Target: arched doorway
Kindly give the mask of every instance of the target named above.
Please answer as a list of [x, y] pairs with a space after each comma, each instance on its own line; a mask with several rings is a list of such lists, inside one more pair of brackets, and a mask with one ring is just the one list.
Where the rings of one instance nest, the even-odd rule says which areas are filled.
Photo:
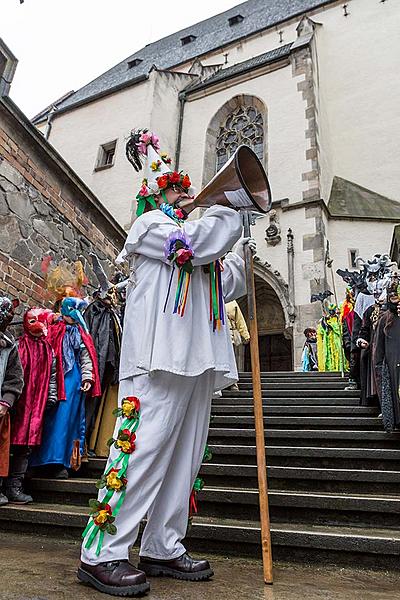
[[[257, 311], [257, 319], [259, 335], [260, 367], [262, 371], [289, 371], [293, 370], [293, 351], [292, 338], [287, 326], [287, 318], [280, 299], [272, 286], [259, 275], [255, 275]], [[250, 350], [249, 346], [245, 346], [242, 355], [242, 360], [240, 360], [239, 369], [243, 369], [246, 371], [251, 371]], [[243, 298], [239, 303], [248, 324], [247, 307], [247, 299]]]

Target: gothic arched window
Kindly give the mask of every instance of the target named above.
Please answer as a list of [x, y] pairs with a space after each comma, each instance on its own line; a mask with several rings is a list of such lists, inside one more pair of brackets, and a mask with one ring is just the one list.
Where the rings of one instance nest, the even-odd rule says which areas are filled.
[[255, 106], [245, 106], [241, 105], [231, 112], [226, 117], [220, 127], [216, 142], [216, 171], [218, 171], [227, 161], [241, 144], [245, 144], [252, 148], [260, 160], [263, 161], [264, 155], [264, 124], [262, 115]]

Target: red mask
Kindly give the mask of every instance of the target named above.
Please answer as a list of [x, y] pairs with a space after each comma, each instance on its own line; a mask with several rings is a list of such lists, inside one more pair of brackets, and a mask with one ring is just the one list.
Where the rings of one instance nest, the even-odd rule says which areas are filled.
[[47, 336], [49, 324], [52, 322], [53, 315], [52, 311], [48, 309], [36, 308], [30, 308], [24, 315], [24, 327], [25, 331], [36, 337]]

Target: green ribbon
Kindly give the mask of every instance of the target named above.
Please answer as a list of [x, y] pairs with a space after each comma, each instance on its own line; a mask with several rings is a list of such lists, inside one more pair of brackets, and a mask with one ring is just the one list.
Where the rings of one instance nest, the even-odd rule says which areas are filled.
[[139, 195], [139, 193], [136, 197], [137, 201], [137, 206], [136, 215], [137, 217], [141, 216], [144, 212], [145, 211], [146, 203], [147, 201], [152, 207], [153, 208], [157, 209], [157, 205], [155, 200], [154, 195], [152, 195], [145, 197]]
[[216, 282], [215, 263], [211, 263], [210, 266], [211, 289], [212, 293], [212, 304], [213, 314], [215, 319], [218, 319], [219, 310], [216, 286]]

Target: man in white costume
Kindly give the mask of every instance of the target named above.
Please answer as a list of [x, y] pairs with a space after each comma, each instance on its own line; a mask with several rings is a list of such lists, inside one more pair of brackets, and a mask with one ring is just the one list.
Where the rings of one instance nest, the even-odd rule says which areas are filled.
[[[127, 297], [121, 355], [118, 417], [106, 470], [98, 486], [100, 490], [97, 501], [91, 501], [92, 515], [84, 534], [79, 579], [105, 593], [132, 596], [144, 593], [150, 588], [145, 576], [166, 576], [195, 581], [208, 579], [214, 574], [207, 560], [192, 560], [182, 543], [187, 530], [190, 494], [201, 463], [208, 433], [212, 393], [234, 384], [238, 377], [228, 323], [223, 314], [223, 303], [245, 295], [244, 246], [250, 238], [238, 241], [242, 233], [241, 215], [233, 209], [217, 205], [207, 209], [199, 220], [184, 221], [193, 206], [189, 177], [171, 170], [169, 158], [159, 153], [158, 138], [145, 130], [133, 132], [127, 146], [127, 157], [138, 171], [143, 159], [146, 164], [146, 178], [137, 197], [139, 214], [130, 231], [118, 261], [129, 261], [131, 274]], [[141, 522], [147, 515], [147, 523], [142, 537], [138, 570], [129, 561], [129, 550], [136, 540]], [[254, 242], [251, 238], [250, 246], [254, 252]], [[236, 242], [236, 251], [230, 251]]]

